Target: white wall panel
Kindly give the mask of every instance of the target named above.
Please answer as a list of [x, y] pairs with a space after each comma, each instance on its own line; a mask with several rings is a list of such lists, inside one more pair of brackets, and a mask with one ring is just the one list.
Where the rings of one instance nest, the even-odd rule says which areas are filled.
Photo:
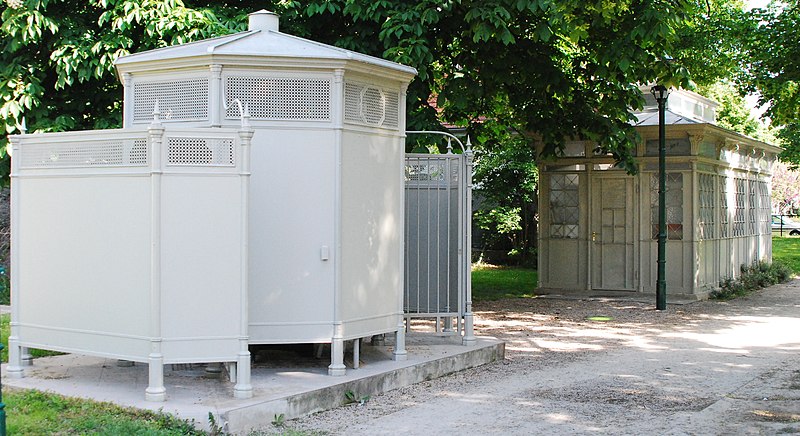
[[[13, 205], [19, 209], [19, 261], [19, 288], [14, 291], [14, 304], [18, 305], [21, 323], [127, 335], [147, 335], [148, 309], [150, 230], [150, 187], [148, 177], [99, 177], [88, 178], [73, 177], [61, 178], [25, 178], [15, 180], [19, 185], [19, 196]], [[77, 340], [70, 342], [72, 347], [79, 347]]]
[[[252, 159], [250, 227], [250, 323], [333, 322], [333, 296], [335, 255], [334, 238], [334, 190], [336, 157], [333, 142], [334, 132], [309, 130], [300, 136], [296, 130], [258, 130], [253, 140]], [[251, 332], [251, 343], [272, 342], [268, 337], [260, 337], [259, 329]], [[303, 328], [298, 326], [298, 331], [290, 336], [303, 343]], [[330, 256], [327, 261], [321, 259], [321, 250], [327, 246]], [[315, 332], [309, 331], [308, 340], [317, 340]]]
[[399, 305], [402, 288], [403, 260], [400, 255], [402, 241], [403, 213], [402, 192], [404, 188], [403, 179], [404, 152], [400, 138], [345, 132], [343, 136], [342, 156], [341, 255], [342, 280], [341, 289], [341, 313], [343, 321], [360, 319], [357, 324], [346, 325], [345, 336], [359, 335], [359, 331], [371, 331], [386, 328], [385, 313], [392, 319], [395, 328], [402, 309]]
[[[241, 207], [240, 180], [238, 175], [213, 176], [165, 174], [162, 179], [162, 236], [161, 241], [162, 265], [162, 337], [167, 338], [221, 336], [236, 337], [239, 333], [239, 319], [241, 304]], [[165, 348], [164, 357], [171, 358]], [[235, 355], [235, 350], [227, 355]]]

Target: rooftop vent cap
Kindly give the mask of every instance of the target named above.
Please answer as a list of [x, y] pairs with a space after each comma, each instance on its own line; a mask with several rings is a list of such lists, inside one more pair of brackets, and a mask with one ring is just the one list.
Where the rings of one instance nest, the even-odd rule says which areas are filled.
[[272, 12], [263, 9], [256, 12], [254, 12], [248, 15], [249, 18], [248, 31], [254, 31], [258, 30], [263, 31], [273, 31], [278, 32], [279, 28], [279, 19], [278, 15]]

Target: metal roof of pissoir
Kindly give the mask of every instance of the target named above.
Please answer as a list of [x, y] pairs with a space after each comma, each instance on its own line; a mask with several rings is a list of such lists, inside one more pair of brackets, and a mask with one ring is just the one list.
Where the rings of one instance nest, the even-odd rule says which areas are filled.
[[[706, 124], [707, 122], [698, 120], [690, 117], [679, 114], [668, 109], [665, 109], [665, 125], [679, 125], [702, 124]], [[638, 120], [633, 124], [636, 126], [650, 126], [659, 124], [659, 115], [657, 110], [648, 110], [640, 112], [635, 112], [634, 115]]]
[[343, 63], [351, 65], [389, 70], [405, 76], [417, 75], [416, 69], [394, 62], [279, 32], [277, 14], [264, 10], [249, 14], [249, 27], [247, 31], [221, 37], [136, 53], [118, 58], [115, 63], [120, 74], [130, 70], [141, 70], [158, 62], [160, 68], [164, 68], [164, 63], [172, 63], [176, 68], [203, 64], [215, 59], [251, 58], [255, 63], [259, 58], [280, 61], [300, 60], [306, 63], [310, 60], [321, 61], [315, 65], [323, 67]]

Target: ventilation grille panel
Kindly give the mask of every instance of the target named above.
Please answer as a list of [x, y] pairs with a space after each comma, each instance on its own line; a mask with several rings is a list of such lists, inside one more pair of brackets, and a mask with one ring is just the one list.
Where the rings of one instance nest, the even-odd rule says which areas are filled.
[[232, 139], [201, 138], [169, 138], [168, 142], [167, 159], [167, 165], [172, 166], [201, 166], [224, 167], [231, 167], [235, 165], [234, 152], [234, 143]]
[[329, 121], [331, 117], [331, 80], [306, 78], [257, 77], [242, 76], [230, 76], [226, 78], [227, 118], [240, 118], [238, 105], [232, 102], [238, 98], [243, 104], [247, 103], [252, 119], [276, 120]]
[[119, 140], [90, 140], [56, 143], [26, 144], [21, 149], [21, 168], [81, 168], [104, 167], [137, 166], [144, 166], [148, 165], [147, 154], [147, 140], [143, 139]]
[[161, 119], [165, 121], [175, 120], [177, 121], [208, 120], [209, 92], [209, 78], [194, 78], [192, 79], [170, 80], [146, 82], [134, 82], [134, 122], [147, 122], [153, 119], [154, 104], [158, 100], [159, 110], [162, 114]]
[[390, 128], [395, 129], [399, 127], [399, 92], [369, 84], [347, 81], [345, 85], [344, 98], [344, 118], [346, 122], [376, 127]]

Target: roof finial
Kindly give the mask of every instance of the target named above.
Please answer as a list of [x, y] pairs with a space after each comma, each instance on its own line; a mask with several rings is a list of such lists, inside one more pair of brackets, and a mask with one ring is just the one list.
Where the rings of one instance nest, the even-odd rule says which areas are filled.
[[263, 9], [249, 14], [248, 29], [250, 31], [270, 31], [279, 32], [279, 19], [278, 15], [272, 12]]
[[251, 117], [249, 112], [248, 103], [244, 103], [244, 106], [242, 112], [241, 121], [242, 129], [245, 130], [249, 130], [251, 126], [250, 123], [250, 119]]
[[153, 122], [156, 123], [160, 122], [160, 120], [161, 112], [160, 112], [158, 100], [156, 100], [154, 104], [154, 107], [152, 115], [153, 115]]

